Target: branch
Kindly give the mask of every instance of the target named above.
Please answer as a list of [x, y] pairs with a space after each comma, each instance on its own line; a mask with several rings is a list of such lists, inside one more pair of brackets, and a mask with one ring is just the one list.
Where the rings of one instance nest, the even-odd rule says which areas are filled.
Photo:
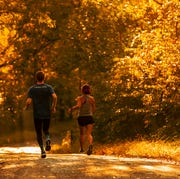
[[3, 49], [0, 53], [0, 55], [2, 55], [3, 56], [6, 52], [14, 43], [18, 38], [18, 34], [16, 33], [11, 41], [10, 41], [8, 46]]
[[164, 4], [159, 2], [158, 1], [158, 0], [153, 0], [153, 1], [162, 6]]

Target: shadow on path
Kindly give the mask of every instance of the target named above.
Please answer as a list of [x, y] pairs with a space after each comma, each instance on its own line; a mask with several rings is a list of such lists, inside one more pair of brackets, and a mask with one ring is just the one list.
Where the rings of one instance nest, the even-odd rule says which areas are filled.
[[114, 179], [118, 178], [127, 179], [180, 179], [180, 165], [170, 162], [166, 161], [145, 159], [135, 158], [124, 158], [112, 156], [106, 156], [94, 155], [88, 156], [85, 154], [47, 154], [47, 159], [40, 159], [38, 148], [30, 148], [14, 148], [16, 152], [13, 153], [13, 148], [0, 148], [0, 179], [25, 178], [34, 178], [39, 179], [43, 178], [54, 179], [67, 179], [65, 178], [74, 179], [101, 179], [99, 178], [108, 179]]

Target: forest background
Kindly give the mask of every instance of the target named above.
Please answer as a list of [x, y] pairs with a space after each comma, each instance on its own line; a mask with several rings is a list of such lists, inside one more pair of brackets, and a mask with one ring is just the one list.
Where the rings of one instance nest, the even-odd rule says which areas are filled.
[[23, 131], [25, 126], [23, 109], [25, 102], [28, 88], [34, 83], [34, 75], [37, 70], [41, 70], [45, 71], [47, 77], [46, 82], [52, 85], [58, 96], [57, 114], [52, 117], [56, 124], [65, 121], [70, 121], [76, 117], [76, 113], [70, 115], [66, 110], [74, 104], [76, 96], [81, 94], [80, 89], [84, 83], [89, 83], [93, 88], [92, 94], [96, 100], [97, 109], [94, 116], [96, 123], [94, 130], [95, 141], [106, 143], [117, 141], [133, 140], [142, 138], [146, 140], [152, 140], [175, 141], [179, 140], [180, 134], [180, 97], [179, 93], [180, 73], [180, 4], [179, 0], [65, 0], [38, 0], [34, 1], [30, 0], [0, 0], [0, 7], [0, 112], [0, 129], [1, 143], [6, 143], [5, 134], [12, 134], [16, 131]]

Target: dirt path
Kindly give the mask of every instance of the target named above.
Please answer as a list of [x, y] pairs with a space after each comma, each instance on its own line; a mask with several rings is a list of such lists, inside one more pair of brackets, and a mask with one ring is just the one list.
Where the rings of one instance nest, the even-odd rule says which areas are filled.
[[122, 158], [111, 156], [106, 156], [94, 155], [88, 156], [85, 154], [47, 154], [47, 159], [41, 159], [38, 153], [31, 154], [25, 153], [11, 153], [13, 152], [6, 153], [2, 153], [0, 150], [0, 179], [14, 179], [19, 178], [28, 179], [30, 178], [41, 179], [45, 178], [50, 179], [99, 179], [118, 179], [116, 178], [125, 179], [180, 179], [180, 165], [170, 162], [155, 160], [142, 159], [134, 158]]

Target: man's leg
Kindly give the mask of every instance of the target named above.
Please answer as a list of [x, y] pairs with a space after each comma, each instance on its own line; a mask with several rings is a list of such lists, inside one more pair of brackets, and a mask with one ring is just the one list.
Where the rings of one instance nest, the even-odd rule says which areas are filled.
[[50, 151], [51, 149], [51, 147], [50, 142], [51, 144], [49, 131], [50, 123], [50, 119], [44, 119], [43, 124], [43, 131], [45, 135], [46, 141], [46, 151]]
[[40, 147], [41, 151], [41, 157], [44, 158], [46, 157], [46, 153], [45, 153], [43, 144], [42, 133], [42, 129], [41, 131], [42, 127], [42, 120], [40, 119], [34, 119], [34, 123], [37, 139], [37, 141]]

